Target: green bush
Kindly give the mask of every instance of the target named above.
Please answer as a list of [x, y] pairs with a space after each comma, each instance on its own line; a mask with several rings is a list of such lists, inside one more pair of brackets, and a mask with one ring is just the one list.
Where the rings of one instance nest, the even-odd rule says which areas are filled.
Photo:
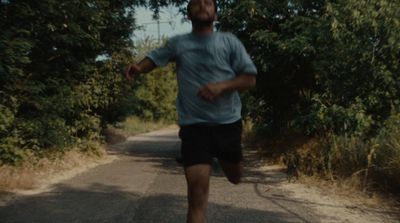
[[[16, 163], [23, 159], [26, 151], [40, 153], [49, 149], [65, 150], [74, 146], [89, 145], [84, 141], [97, 140], [100, 129], [106, 123], [115, 120], [116, 114], [107, 115], [113, 110], [118, 110], [118, 105], [129, 97], [129, 87], [122, 79], [122, 64], [125, 66], [129, 58], [128, 53], [124, 53], [132, 44], [130, 37], [134, 28], [134, 10], [132, 2], [124, 0], [120, 1], [99, 0], [93, 1], [71, 1], [63, 2], [47, 0], [39, 2], [23, 0], [0, 1], [0, 59], [0, 125], [0, 163]], [[120, 54], [126, 56], [126, 61], [119, 60], [112, 54]], [[121, 67], [118, 69], [112, 68], [112, 72], [107, 72], [109, 63]], [[98, 61], [100, 55], [106, 58], [106, 62]], [[115, 93], [115, 88], [120, 91]]]
[[[144, 119], [148, 121], [177, 121], [176, 112], [176, 107], [177, 85], [175, 69], [175, 64], [170, 64], [164, 67], [159, 67], [147, 74], [143, 74], [138, 77], [133, 84], [132, 95], [127, 103], [132, 105], [131, 110], [133, 115]], [[137, 43], [135, 51], [136, 55], [133, 61], [138, 61], [142, 59], [152, 50], [160, 46], [157, 42], [146, 39]]]
[[371, 168], [371, 177], [374, 181], [374, 183], [384, 187], [388, 186], [394, 190], [397, 190], [400, 186], [400, 113], [398, 113], [393, 115], [385, 122], [385, 126], [380, 131], [374, 142], [376, 147], [375, 153], [373, 159], [373, 164]]
[[175, 103], [177, 92], [177, 87], [175, 73], [172, 65], [170, 65], [165, 68], [158, 69], [148, 74], [142, 75], [135, 83], [133, 91], [133, 96], [130, 102], [134, 105], [133, 110], [133, 114], [146, 120], [165, 120], [167, 121], [176, 120], [176, 108]]
[[340, 134], [376, 135], [377, 131], [389, 116], [392, 106], [399, 109], [400, 87], [399, 74], [400, 30], [399, 3], [391, 1], [336, 1], [324, 0], [287, 2], [274, 0], [256, 1], [220, 1], [219, 28], [233, 32], [242, 40], [257, 66], [259, 71], [256, 90], [252, 92], [253, 100], [245, 100], [246, 107], [254, 109], [251, 115], [258, 127], [268, 134], [279, 134], [291, 131], [303, 131], [310, 135]]
[[333, 134], [322, 140], [311, 148], [301, 152], [301, 164], [298, 168], [306, 174], [318, 174], [322, 176], [329, 177], [333, 180], [353, 178], [358, 179], [359, 185], [365, 189], [373, 189], [392, 190], [395, 192], [400, 185], [400, 113], [393, 113], [390, 117], [379, 130], [377, 136], [368, 138], [364, 138], [357, 135], [337, 135]]
[[[91, 1], [69, 1], [63, 2], [46, 0], [39, 3], [25, 0], [12, 0], [8, 1], [0, 1], [0, 59], [0, 130], [0, 162], [13, 164], [23, 160], [25, 152], [40, 154], [50, 149], [62, 151], [77, 146], [86, 149], [95, 141], [100, 139], [100, 130], [108, 125], [122, 120], [129, 115], [136, 115], [151, 119], [165, 118], [170, 120], [174, 119], [174, 101], [176, 88], [172, 66], [156, 71], [151, 75], [142, 77], [133, 87], [127, 82], [123, 73], [126, 65], [134, 61], [131, 36], [135, 28], [134, 21], [135, 6], [146, 4], [145, 2], [99, 0]], [[156, 1], [149, 1], [150, 7], [157, 11], [165, 2], [160, 4]]]
[[220, 1], [219, 28], [233, 32], [241, 39], [252, 57], [259, 71], [256, 89], [244, 98], [246, 115], [252, 120], [257, 131], [265, 138], [278, 138], [285, 141], [282, 137], [301, 134], [319, 141], [318, 145], [301, 152], [304, 173], [315, 172], [333, 178], [345, 178], [355, 176], [376, 186], [399, 186], [398, 145], [398, 118], [392, 111], [400, 111], [400, 34], [400, 2], [387, 0], [358, 1], [354, 0], [325, 0], [303, 1], [254, 0], [252, 1]]

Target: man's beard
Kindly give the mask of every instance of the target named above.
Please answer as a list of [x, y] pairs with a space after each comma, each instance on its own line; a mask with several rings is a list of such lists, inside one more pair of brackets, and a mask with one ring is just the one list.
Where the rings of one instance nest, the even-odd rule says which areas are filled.
[[214, 20], [213, 18], [207, 19], [200, 19], [192, 18], [192, 20], [191, 21], [194, 27], [201, 28], [208, 27], [213, 25]]

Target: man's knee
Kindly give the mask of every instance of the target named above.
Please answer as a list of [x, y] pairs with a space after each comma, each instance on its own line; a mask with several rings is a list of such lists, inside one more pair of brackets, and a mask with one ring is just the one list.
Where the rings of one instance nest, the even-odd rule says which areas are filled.
[[220, 160], [220, 163], [225, 174], [229, 182], [236, 185], [240, 183], [241, 181], [242, 174], [243, 168], [242, 163], [231, 163]]
[[207, 164], [208, 165], [199, 165], [187, 167], [185, 169], [185, 173], [187, 181], [188, 190], [188, 194], [189, 204], [191, 208], [202, 208], [206, 207], [208, 201], [209, 185], [209, 181], [211, 170], [211, 166]]

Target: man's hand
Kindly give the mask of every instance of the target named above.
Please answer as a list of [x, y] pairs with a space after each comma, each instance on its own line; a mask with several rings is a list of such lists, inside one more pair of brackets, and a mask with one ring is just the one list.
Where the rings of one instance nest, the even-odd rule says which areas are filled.
[[203, 99], [211, 102], [217, 99], [223, 92], [223, 85], [220, 83], [211, 83], [204, 86], [198, 91], [197, 95]]
[[255, 75], [239, 74], [234, 78], [230, 80], [223, 81], [216, 83], [211, 83], [204, 86], [199, 90], [197, 95], [203, 99], [211, 102], [215, 100], [224, 93], [226, 92], [239, 91], [248, 89], [254, 87], [256, 83], [256, 79]]
[[132, 82], [136, 77], [138, 75], [141, 73], [142, 73], [141, 67], [137, 64], [129, 64], [126, 69], [125, 71], [125, 75], [129, 82]]
[[146, 57], [139, 62], [140, 63], [134, 64], [129, 64], [125, 70], [125, 75], [129, 82], [130, 82], [140, 74], [145, 73], [147, 73], [154, 69], [156, 66], [154, 62], [150, 59], [150, 58]]

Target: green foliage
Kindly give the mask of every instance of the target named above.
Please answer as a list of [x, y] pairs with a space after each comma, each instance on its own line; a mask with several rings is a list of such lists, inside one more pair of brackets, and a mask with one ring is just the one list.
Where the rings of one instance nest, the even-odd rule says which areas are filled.
[[[123, 120], [128, 115], [137, 114], [144, 118], [174, 120], [175, 109], [173, 105], [176, 92], [176, 86], [172, 72], [174, 67], [169, 67], [159, 70], [148, 76], [140, 78], [134, 87], [127, 82], [123, 74], [125, 66], [133, 61], [131, 36], [135, 27], [133, 15], [135, 11], [134, 6], [147, 4], [147, 1], [135, 1], [121, 0], [115, 1], [105, 0], [63, 1], [47, 0], [38, 2], [23, 0], [0, 1], [0, 59], [0, 85], [0, 162], [16, 163], [23, 159], [26, 151], [40, 153], [49, 149], [63, 150], [76, 146], [86, 149], [93, 146], [90, 141], [99, 140], [99, 131], [108, 124]], [[150, 1], [149, 6], [156, 11], [161, 7], [174, 1]], [[176, 0], [176, 4], [182, 3]]]
[[[133, 89], [133, 94], [129, 101], [132, 106], [131, 110], [135, 116], [142, 118], [148, 121], [154, 120], [155, 121], [161, 120], [168, 121], [174, 121], [177, 119], [176, 114], [176, 105], [177, 85], [175, 71], [175, 65], [171, 64], [165, 67], [158, 68], [147, 74], [139, 76], [135, 81]], [[159, 44], [150, 40], [143, 40], [136, 45], [136, 60], [139, 60], [145, 57], [150, 51], [159, 46]]]
[[[324, 17], [328, 25], [325, 30], [326, 34], [317, 41], [319, 54], [315, 62], [318, 91], [313, 97], [327, 105], [341, 107], [348, 109], [355, 106], [359, 107], [359, 113], [354, 113], [349, 119], [357, 119], [362, 122], [362, 118], [358, 117], [360, 113], [364, 113], [365, 121], [371, 123], [362, 130], [376, 132], [389, 116], [392, 108], [399, 108], [400, 85], [399, 72], [399, 46], [400, 38], [397, 34], [400, 28], [399, 4], [388, 1], [372, 1], [368, 2], [350, 1], [341, 1], [327, 4], [327, 11]], [[357, 122], [350, 126], [356, 133], [360, 133], [360, 129], [357, 129]], [[345, 119], [340, 123], [343, 125]], [[346, 130], [342, 129], [338, 133]]]
[[142, 118], [141, 118], [134, 116], [129, 116], [124, 120], [115, 124], [116, 129], [121, 129], [123, 133], [130, 135], [135, 135], [157, 130], [170, 125], [174, 123], [173, 122], [164, 120], [159, 120], [155, 121], [155, 120], [148, 121]]
[[[302, 154], [300, 158], [302, 165], [299, 166], [306, 174], [320, 174], [331, 177], [332, 179], [349, 178], [356, 178], [363, 189], [370, 188], [371, 185], [378, 189], [391, 190], [395, 192], [400, 184], [400, 114], [394, 112], [385, 122], [378, 132], [377, 136], [366, 139], [358, 136], [334, 135], [330, 135], [327, 141], [318, 143], [318, 149], [311, 149]], [[310, 172], [307, 168], [314, 170]]]
[[104, 127], [109, 123], [113, 123], [121, 120], [126, 116], [132, 113], [132, 105], [130, 101], [133, 96], [132, 87], [130, 83], [127, 83], [125, 76], [123, 75], [125, 66], [133, 61], [133, 57], [129, 51], [121, 51], [123, 52], [113, 54], [111, 58], [97, 63], [98, 72], [94, 74], [92, 80], [88, 85], [89, 89], [87, 89], [88, 94], [89, 92], [96, 93], [93, 102], [88, 102], [93, 106], [93, 110], [102, 117], [102, 122], [101, 126]]
[[144, 76], [140, 77], [137, 81], [137, 85], [135, 85], [134, 96], [131, 103], [135, 105], [133, 110], [136, 115], [147, 120], [158, 120], [162, 119], [167, 120], [176, 120], [176, 112], [175, 101], [177, 89], [175, 73], [173, 71], [173, 66], [169, 65], [168, 67], [162, 69], [158, 69]]
[[310, 165], [316, 172], [323, 173], [331, 177], [348, 177], [355, 174], [380, 186], [390, 185], [395, 187], [399, 185], [399, 177], [398, 116], [393, 111], [400, 111], [400, 34], [400, 2], [387, 0], [358, 1], [354, 0], [291, 0], [285, 1], [271, 0], [229, 1], [221, 0], [219, 8], [219, 29], [233, 32], [242, 40], [259, 69], [257, 88], [244, 98], [245, 109], [246, 113], [260, 132], [268, 137], [301, 133], [328, 141], [319, 143], [320, 147], [316, 150], [311, 149], [303, 158], [306, 167]]
[[309, 134], [325, 134], [330, 132], [362, 135], [376, 132], [389, 115], [392, 107], [399, 107], [399, 42], [399, 4], [392, 1], [370, 1], [366, 2], [352, 1], [254, 1], [220, 1], [220, 18], [219, 29], [235, 32], [244, 43], [259, 69], [258, 86], [252, 94], [254, 98], [247, 107], [252, 108], [250, 114], [258, 126], [267, 130], [271, 134], [295, 130], [305, 131]]
[[375, 154], [373, 154], [372, 161], [373, 165], [371, 167], [372, 170], [371, 177], [374, 181], [374, 183], [390, 187], [395, 190], [400, 184], [400, 113], [392, 114], [385, 122], [384, 128], [380, 129], [379, 133], [374, 141], [376, 146]]
[[318, 1], [314, 4], [303, 4], [299, 1], [292, 2], [271, 0], [269, 1], [220, 1], [221, 7], [219, 29], [232, 31], [242, 40], [256, 64], [259, 72], [257, 88], [252, 94], [256, 99], [255, 104], [247, 107], [252, 107], [254, 112], [250, 113], [257, 126], [267, 130], [270, 134], [274, 133], [279, 134], [294, 125], [294, 120], [299, 117], [299, 113], [304, 111], [312, 93], [314, 81], [312, 61], [315, 56], [315, 48], [312, 44], [316, 30], [312, 28], [318, 24], [322, 8]]
[[[130, 35], [135, 27], [133, 17], [134, 9], [131, 1], [120, 0], [116, 1], [100, 0], [72, 1], [62, 2], [51, 0], [37, 2], [22, 0], [0, 1], [0, 55], [1, 59], [0, 64], [0, 113], [0, 161], [14, 163], [23, 158], [25, 151], [30, 150], [39, 152], [50, 148], [62, 150], [77, 145], [88, 145], [85, 141], [97, 139], [99, 130], [104, 123], [114, 120], [116, 115], [109, 115], [109, 112], [127, 98], [130, 89], [122, 79], [122, 68], [110, 70], [107, 66], [125, 66], [129, 57], [124, 60], [118, 58], [113, 54], [123, 54], [124, 50], [131, 45]], [[110, 58], [105, 62], [97, 62], [98, 55]], [[112, 92], [115, 88], [120, 92]]]

